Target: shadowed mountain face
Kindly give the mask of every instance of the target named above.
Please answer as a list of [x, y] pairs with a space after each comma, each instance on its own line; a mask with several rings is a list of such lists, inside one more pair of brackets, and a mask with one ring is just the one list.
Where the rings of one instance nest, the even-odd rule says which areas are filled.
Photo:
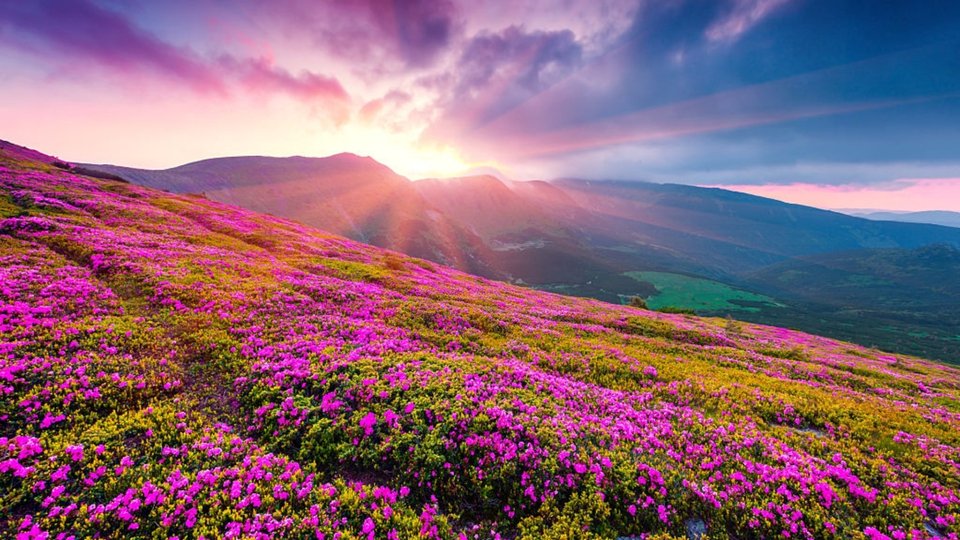
[[[929, 302], [896, 303], [897, 298], [930, 298], [929, 280], [942, 279], [955, 269], [945, 258], [925, 272], [913, 272], [920, 247], [939, 244], [947, 251], [960, 244], [960, 229], [924, 224], [875, 221], [724, 190], [665, 184], [575, 180], [510, 182], [489, 175], [412, 182], [371, 159], [343, 153], [325, 158], [283, 158], [249, 157], [211, 159], [157, 172], [106, 165], [86, 166], [143, 185], [179, 193], [201, 193], [210, 199], [288, 218], [361, 241], [454, 266], [465, 271], [565, 293], [619, 302], [630, 296], [655, 297], [679, 275], [705, 279], [703, 290], [714, 291], [721, 284], [727, 296], [713, 308], [699, 298], [696, 307], [701, 312], [815, 330], [847, 339], [953, 360], [960, 357], [960, 324]], [[881, 255], [886, 268], [895, 269], [899, 279], [857, 277]], [[823, 261], [830, 261], [829, 271], [803, 271], [803, 279], [788, 278]], [[886, 334], [864, 331], [877, 321], [894, 330]], [[925, 343], [912, 343], [910, 336], [927, 335]], [[769, 303], [758, 303], [752, 292], [771, 299]], [[877, 302], [878, 294], [890, 301]]]

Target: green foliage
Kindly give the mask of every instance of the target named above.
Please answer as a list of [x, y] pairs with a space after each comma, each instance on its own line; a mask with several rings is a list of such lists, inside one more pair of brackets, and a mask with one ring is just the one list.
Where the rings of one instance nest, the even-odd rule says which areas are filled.
[[659, 292], [647, 298], [647, 302], [652, 309], [660, 309], [668, 306], [703, 311], [741, 311], [756, 312], [760, 309], [753, 304], [772, 306], [778, 305], [776, 301], [769, 297], [735, 288], [716, 281], [679, 274], [663, 272], [635, 271], [624, 274], [638, 281], [652, 283]]
[[0, 193], [0, 219], [21, 215], [25, 212], [19, 205], [15, 204], [12, 198], [6, 194]]
[[696, 311], [693, 309], [681, 307], [671, 306], [664, 306], [657, 309], [656, 311], [663, 313], [679, 314], [690, 315], [696, 315]]
[[337, 276], [347, 280], [368, 281], [376, 281], [381, 280], [390, 275], [388, 271], [383, 268], [369, 264], [347, 260], [329, 259], [323, 259], [321, 263], [324, 266], [334, 271]]

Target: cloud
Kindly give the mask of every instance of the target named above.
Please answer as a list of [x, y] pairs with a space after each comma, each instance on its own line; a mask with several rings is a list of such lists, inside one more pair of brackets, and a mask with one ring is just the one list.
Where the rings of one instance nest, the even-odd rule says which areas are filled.
[[464, 133], [473, 131], [562, 80], [582, 64], [582, 48], [571, 31], [528, 31], [521, 27], [511, 26], [498, 33], [481, 32], [465, 44], [456, 61], [451, 78], [437, 80], [432, 83], [442, 85], [441, 96], [436, 106], [443, 112], [437, 123], [430, 128], [428, 136], [437, 138], [458, 137]]
[[705, 31], [705, 36], [709, 41], [717, 43], [728, 43], [736, 40], [742, 35], [791, 0], [737, 0], [728, 14], [724, 17], [713, 22]]
[[476, 35], [484, 32], [497, 33], [511, 26], [522, 24], [527, 31], [556, 32], [568, 30], [573, 33], [587, 56], [598, 54], [620, 38], [631, 26], [643, 4], [644, 0], [527, 0], [506, 2], [463, 2], [461, 6], [467, 35]]
[[268, 2], [246, 0], [237, 3], [252, 19], [282, 26], [286, 32], [299, 36], [306, 36], [314, 45], [331, 55], [354, 62], [354, 69], [378, 74], [383, 71], [398, 71], [424, 68], [433, 65], [439, 55], [454, 43], [459, 32], [459, 8], [450, 0], [335, 0], [320, 2], [309, 0], [275, 0]]
[[305, 70], [296, 76], [265, 58], [246, 58], [225, 54], [213, 59], [203, 58], [190, 49], [175, 46], [142, 29], [120, 13], [108, 10], [88, 0], [40, 0], [28, 2], [0, 2], [0, 39], [26, 52], [58, 59], [59, 69], [76, 73], [77, 65], [92, 64], [124, 77], [132, 74], [157, 75], [178, 81], [194, 91], [227, 95], [234, 84], [253, 91], [283, 93], [299, 99], [344, 101], [348, 99], [347, 93], [336, 79]]
[[[237, 114], [229, 97], [291, 97], [261, 111], [254, 124], [288, 132], [292, 124], [302, 127], [295, 140], [319, 141], [316, 153], [344, 150], [344, 133], [353, 129], [355, 149], [402, 138], [411, 145], [452, 146], [462, 157], [540, 176], [546, 174], [740, 184], [780, 181], [869, 182], [914, 176], [956, 177], [955, 142], [960, 134], [960, 68], [954, 20], [960, 9], [951, 0], [933, 0], [908, 8], [892, 2], [855, 3], [824, 0], [525, 0], [494, 2], [459, 0], [165, 0], [161, 2], [102, 0], [0, 1], [0, 68], [7, 76], [0, 91], [5, 97], [37, 95], [37, 101], [61, 99], [65, 91], [109, 103], [140, 104], [144, 90], [151, 90], [152, 107], [219, 109], [225, 118]], [[304, 114], [303, 103], [312, 107], [336, 123], [317, 122], [317, 114]], [[837, 169], [801, 168], [802, 164], [837, 164]], [[925, 162], [941, 168], [910, 173]], [[862, 171], [861, 163], [879, 163], [876, 170]], [[885, 166], [895, 161], [906, 165], [894, 172]]]
[[115, 71], [149, 71], [177, 79], [198, 90], [221, 92], [225, 90], [221, 81], [212, 74], [205, 63], [188, 50], [175, 47], [140, 29], [120, 14], [105, 9], [87, 0], [39, 0], [27, 2], [0, 2], [0, 39], [10, 44], [32, 52], [57, 55], [64, 64], [70, 64], [78, 60], [90, 61]]
[[807, 183], [800, 183], [769, 185], [731, 185], [715, 186], [765, 197], [823, 208], [840, 209], [862, 208], [905, 211], [942, 210], [960, 211], [960, 178], [924, 178], [920, 179], [901, 179], [877, 185], [843, 185], [829, 186]]
[[506, 65], [509, 76], [507, 84], [525, 93], [537, 92], [549, 86], [568, 73], [580, 63], [582, 56], [582, 49], [571, 30], [547, 32], [538, 31], [528, 32], [520, 27], [512, 26], [499, 33], [481, 33], [469, 41], [462, 51], [458, 64], [460, 79], [454, 93], [457, 98], [467, 97], [479, 89], [488, 87], [496, 75], [504, 73], [503, 69]]
[[547, 155], [579, 151], [633, 142], [652, 141], [792, 121], [801, 119], [844, 114], [932, 100], [943, 96], [914, 95], [895, 98], [872, 96], [853, 99], [838, 92], [814, 92], [810, 88], [829, 81], [833, 86], [849, 80], [868, 81], [877, 76], [871, 70], [876, 64], [867, 63], [856, 66], [846, 66], [813, 72], [754, 85], [747, 85], [690, 99], [673, 101], [662, 105], [619, 114], [614, 114], [564, 127], [545, 129], [543, 122], [550, 122], [550, 110], [556, 115], [568, 114], [582, 96], [575, 85], [568, 88], [559, 87], [554, 96], [545, 92], [472, 134], [471, 144], [481, 148], [491, 144], [497, 147], [484, 149], [512, 159], [540, 158]]
[[364, 104], [358, 112], [358, 116], [361, 121], [369, 124], [375, 121], [380, 116], [389, 112], [393, 112], [411, 102], [411, 94], [395, 89], [390, 91], [382, 97], [371, 100]]
[[450, 43], [453, 32], [454, 20], [456, 11], [453, 3], [447, 0], [411, 0], [395, 2], [375, 2], [379, 4], [393, 4], [394, 17], [380, 23], [387, 28], [391, 25], [395, 25], [398, 39], [404, 59], [411, 65], [419, 66], [431, 63], [434, 57]]
[[282, 68], [274, 65], [272, 61], [266, 58], [238, 58], [228, 55], [223, 55], [217, 61], [217, 65], [250, 89], [257, 91], [282, 92], [304, 100], [326, 99], [339, 100], [348, 100], [347, 93], [336, 79], [304, 70], [298, 75], [294, 75]]

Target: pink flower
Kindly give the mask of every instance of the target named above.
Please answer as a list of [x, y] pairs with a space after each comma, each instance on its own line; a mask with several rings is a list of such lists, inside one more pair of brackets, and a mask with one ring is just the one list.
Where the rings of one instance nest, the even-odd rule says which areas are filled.
[[330, 392], [323, 395], [321, 402], [321, 410], [326, 414], [334, 413], [342, 406], [342, 402], [336, 399], [336, 392]]
[[82, 460], [84, 456], [84, 446], [81, 444], [74, 445], [68, 446], [63, 451], [73, 460], [71, 461], [77, 462]]
[[365, 436], [371, 436], [373, 433], [374, 429], [373, 429], [377, 422], [376, 416], [374, 412], [369, 412], [360, 420], [359, 425], [364, 431]]
[[367, 517], [364, 522], [362, 528], [362, 533], [367, 535], [368, 539], [372, 540], [375, 536], [375, 524], [372, 518]]
[[865, 536], [871, 540], [892, 540], [889, 536], [885, 534], [873, 527], [868, 527], [863, 530]]
[[669, 515], [666, 507], [662, 504], [658, 506], [657, 510], [659, 518], [663, 523], [669, 523]]

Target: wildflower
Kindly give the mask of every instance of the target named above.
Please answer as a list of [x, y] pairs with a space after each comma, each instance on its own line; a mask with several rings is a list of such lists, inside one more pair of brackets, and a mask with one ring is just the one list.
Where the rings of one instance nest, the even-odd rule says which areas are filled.
[[371, 436], [374, 431], [374, 427], [377, 422], [376, 416], [373, 412], [369, 412], [359, 421], [359, 425], [364, 431], [365, 436]]

